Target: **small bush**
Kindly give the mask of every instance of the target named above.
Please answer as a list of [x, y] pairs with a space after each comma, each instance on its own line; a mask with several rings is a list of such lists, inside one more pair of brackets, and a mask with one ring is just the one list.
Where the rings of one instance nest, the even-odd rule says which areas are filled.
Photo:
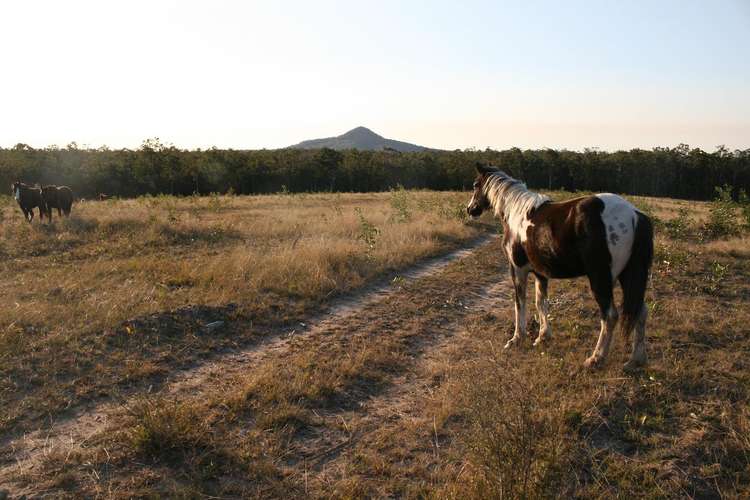
[[750, 229], [750, 198], [747, 193], [744, 189], [740, 189], [739, 194], [739, 203], [742, 214], [743, 221], [746, 229]]
[[657, 244], [655, 251], [655, 272], [665, 274], [677, 274], [685, 272], [691, 259], [691, 254], [678, 245], [672, 244]]
[[211, 211], [216, 212], [220, 212], [224, 207], [228, 205], [229, 201], [223, 201], [221, 195], [216, 192], [212, 192], [209, 197], [208, 203], [208, 207]]
[[454, 204], [445, 204], [439, 205], [437, 211], [440, 216], [446, 219], [451, 220], [456, 220], [462, 222], [468, 221], [468, 214], [466, 211], [465, 206], [461, 203], [456, 203]]
[[664, 227], [671, 239], [688, 239], [693, 234], [691, 227], [688, 210], [684, 207], [681, 207], [678, 211], [677, 217], [669, 220], [664, 223]]
[[365, 242], [368, 247], [368, 251], [373, 250], [376, 244], [381, 231], [380, 229], [366, 219], [361, 208], [356, 208], [355, 211], [359, 221], [359, 232], [357, 239]]
[[704, 276], [704, 280], [705, 284], [702, 290], [706, 293], [715, 294], [719, 291], [722, 284], [725, 281], [729, 271], [729, 264], [724, 264], [714, 261], [711, 264], [708, 270]]
[[399, 184], [396, 189], [391, 190], [390, 204], [394, 212], [391, 218], [393, 221], [401, 223], [411, 220], [411, 203], [409, 193], [403, 186]]
[[711, 204], [709, 215], [709, 219], [704, 225], [702, 232], [702, 239], [707, 240], [729, 237], [739, 234], [740, 225], [738, 222], [736, 214], [736, 205], [732, 198], [732, 188], [728, 184], [721, 187], [716, 187], [717, 196]]

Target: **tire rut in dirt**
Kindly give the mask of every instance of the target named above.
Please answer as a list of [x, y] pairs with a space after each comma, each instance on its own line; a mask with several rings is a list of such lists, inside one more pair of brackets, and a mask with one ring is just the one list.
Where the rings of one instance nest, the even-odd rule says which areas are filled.
[[[320, 485], [345, 478], [347, 466], [356, 454], [360, 446], [369, 446], [369, 442], [376, 441], [375, 434], [385, 434], [391, 430], [391, 435], [397, 440], [399, 426], [408, 420], [412, 421], [426, 418], [424, 403], [441, 383], [432, 379], [428, 366], [437, 359], [446, 356], [461, 343], [466, 332], [464, 328], [466, 317], [462, 316], [431, 336], [419, 338], [414, 344], [414, 365], [394, 379], [388, 389], [364, 401], [354, 410], [319, 412], [320, 417], [331, 422], [316, 435], [307, 446], [303, 443], [298, 444], [299, 452], [292, 474], [296, 474], [302, 480]], [[487, 285], [479, 292], [471, 293], [476, 299], [470, 303], [471, 315], [489, 314], [501, 307], [513, 308], [511, 284], [503, 277], [500, 282]], [[320, 492], [326, 493], [325, 487]]]

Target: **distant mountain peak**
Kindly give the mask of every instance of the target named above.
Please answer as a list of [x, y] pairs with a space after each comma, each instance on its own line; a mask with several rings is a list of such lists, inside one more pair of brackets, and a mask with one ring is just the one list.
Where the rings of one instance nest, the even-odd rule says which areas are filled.
[[383, 137], [377, 134], [368, 128], [363, 126], [358, 126], [341, 135], [340, 137], [374, 137], [378, 138], [383, 139]]
[[352, 149], [367, 150], [393, 150], [401, 152], [409, 152], [430, 150], [429, 148], [405, 142], [385, 138], [366, 127], [362, 126], [358, 126], [339, 136], [320, 139], [316, 139], [304, 141], [290, 147], [292, 148], [305, 149], [332, 148], [338, 150]]

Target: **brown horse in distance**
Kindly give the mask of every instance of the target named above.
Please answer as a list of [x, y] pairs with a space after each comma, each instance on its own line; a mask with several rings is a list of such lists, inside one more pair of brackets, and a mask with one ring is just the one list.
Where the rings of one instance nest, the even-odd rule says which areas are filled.
[[12, 193], [23, 213], [26, 220], [31, 223], [34, 217], [33, 208], [39, 207], [39, 217], [41, 222], [47, 209], [43, 198], [41, 188], [29, 186], [19, 181], [12, 183]]
[[42, 195], [44, 203], [46, 206], [46, 213], [50, 222], [52, 219], [52, 208], [57, 208], [60, 218], [64, 213], [65, 217], [70, 215], [71, 208], [73, 201], [73, 194], [70, 188], [66, 186], [56, 186], [50, 185], [42, 188]]

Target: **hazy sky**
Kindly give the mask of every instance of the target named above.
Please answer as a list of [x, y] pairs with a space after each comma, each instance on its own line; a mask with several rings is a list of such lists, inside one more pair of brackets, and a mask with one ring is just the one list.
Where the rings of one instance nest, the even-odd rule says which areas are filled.
[[93, 146], [138, 147], [144, 138], [157, 136], [180, 147], [275, 148], [314, 138], [336, 135], [362, 124], [387, 137], [439, 148], [534, 147], [615, 149], [686, 143], [712, 150], [719, 144], [742, 149], [750, 147], [750, 0], [548, 1], [207, 1], [1, 1], [0, 6], [0, 145], [7, 147], [21, 141], [37, 147], [74, 141]]

